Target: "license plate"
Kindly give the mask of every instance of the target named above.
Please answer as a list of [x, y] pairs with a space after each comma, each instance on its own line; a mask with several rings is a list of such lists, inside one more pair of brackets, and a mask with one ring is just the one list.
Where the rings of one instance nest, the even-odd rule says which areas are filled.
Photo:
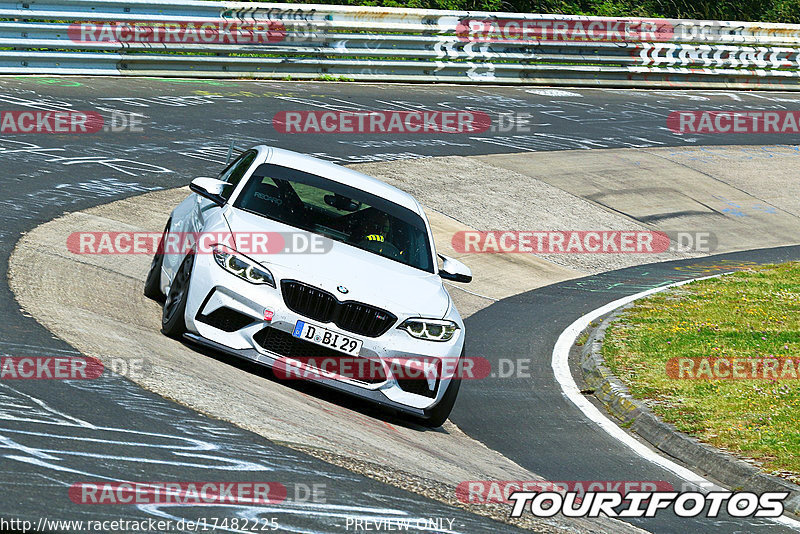
[[362, 341], [325, 328], [307, 323], [304, 321], [297, 321], [292, 336], [323, 346], [331, 348], [349, 355], [358, 355], [362, 345]]

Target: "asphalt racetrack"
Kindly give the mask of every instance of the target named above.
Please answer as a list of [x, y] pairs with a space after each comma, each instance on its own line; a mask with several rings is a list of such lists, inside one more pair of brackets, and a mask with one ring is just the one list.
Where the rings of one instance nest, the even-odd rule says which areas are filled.
[[[185, 186], [195, 176], [215, 176], [225, 162], [230, 143], [239, 149], [262, 143], [308, 153], [342, 164], [377, 163], [443, 156], [471, 156], [528, 152], [601, 150], [752, 145], [754, 154], [770, 150], [766, 146], [798, 144], [796, 136], [775, 134], [679, 135], [666, 128], [666, 117], [674, 110], [793, 109], [800, 98], [786, 93], [697, 92], [383, 85], [202, 80], [7, 77], [0, 79], [0, 110], [95, 110], [107, 118], [137, 113], [142, 130], [68, 135], [39, 133], [0, 135], [4, 201], [0, 207], [0, 256], [5, 273], [15, 245], [23, 234], [59, 216], [154, 191]], [[5, 496], [0, 517], [29, 519], [197, 519], [204, 517], [277, 518], [282, 530], [294, 532], [345, 532], [350, 518], [454, 519], [447, 532], [513, 532], [518, 528], [333, 465], [152, 393], [121, 377], [106, 376], [94, 381], [0, 381], [0, 482]], [[504, 298], [478, 309], [466, 319], [468, 352], [496, 361], [502, 358], [531, 358], [531, 378], [476, 380], [464, 386], [450, 420], [468, 436], [546, 480], [657, 480], [680, 488], [683, 481], [644, 460], [609, 437], [564, 398], [549, 366], [553, 346], [560, 332], [576, 318], [616, 298], [683, 279], [722, 272], [748, 265], [800, 259], [800, 247], [768, 248], [624, 269], [567, 281]], [[110, 507], [75, 504], [68, 496], [69, 485], [86, 480], [273, 480], [288, 487], [288, 502], [273, 508], [136, 505]], [[275, 113], [288, 110], [471, 110], [523, 118], [516, 129], [500, 121], [483, 133], [426, 135], [281, 134], [272, 126]], [[76, 349], [53, 335], [20, 307], [6, 282], [0, 290], [2, 313], [1, 355], [32, 356], [76, 354]], [[631, 524], [651, 532], [783, 532], [791, 529], [767, 520], [722, 518], [688, 520], [665, 513]], [[553, 521], [535, 523], [537, 531], [615, 531], [623, 524]], [[324, 498], [314, 499], [314, 484], [324, 486]], [[47, 267], [34, 263], [22, 267], [34, 273]]]

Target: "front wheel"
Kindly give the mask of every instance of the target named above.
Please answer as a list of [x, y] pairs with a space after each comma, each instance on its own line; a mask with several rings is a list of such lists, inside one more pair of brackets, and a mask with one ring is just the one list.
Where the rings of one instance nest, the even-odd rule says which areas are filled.
[[426, 409], [426, 417], [420, 420], [425, 427], [435, 428], [440, 427], [448, 418], [452, 410], [456, 400], [460, 386], [461, 379], [455, 375], [451, 380], [445, 393], [440, 402], [428, 411]]
[[170, 337], [178, 338], [187, 331], [184, 317], [189, 291], [189, 283], [194, 261], [194, 254], [190, 252], [183, 261], [174, 278], [170, 287], [164, 303], [162, 315], [162, 333]]

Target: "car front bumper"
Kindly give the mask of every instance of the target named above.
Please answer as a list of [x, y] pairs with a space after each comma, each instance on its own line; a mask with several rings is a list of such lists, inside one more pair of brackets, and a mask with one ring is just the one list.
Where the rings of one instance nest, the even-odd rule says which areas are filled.
[[[185, 316], [189, 339], [228, 354], [249, 360], [271, 368], [285, 360], [286, 355], [268, 350], [257, 341], [257, 334], [267, 327], [291, 334], [299, 320], [324, 327], [363, 342], [359, 356], [376, 362], [399, 361], [410, 359], [439, 360], [443, 372], [434, 379], [418, 378], [426, 383], [411, 388], [392, 373], [391, 366], [381, 364], [385, 370], [386, 380], [380, 382], [322, 376], [304, 375], [302, 379], [317, 382], [323, 385], [414, 416], [422, 417], [441, 400], [452, 378], [452, 372], [463, 351], [463, 325], [452, 339], [446, 342], [439, 342], [417, 339], [397, 327], [406, 317], [400, 316], [396, 324], [379, 337], [367, 337], [349, 333], [333, 324], [317, 322], [292, 311], [285, 305], [281, 292], [280, 278], [299, 278], [295, 273], [278, 273], [278, 269], [270, 268], [276, 278], [277, 289], [267, 285], [254, 285], [219, 268], [210, 255], [199, 255], [196, 260], [191, 280]], [[241, 324], [226, 324], [224, 329], [206, 322], [209, 315], [221, 309], [234, 310], [236, 318], [241, 318]], [[271, 321], [265, 320], [265, 311], [273, 312]], [[427, 388], [422, 395], [409, 390], [419, 391], [418, 387]]]

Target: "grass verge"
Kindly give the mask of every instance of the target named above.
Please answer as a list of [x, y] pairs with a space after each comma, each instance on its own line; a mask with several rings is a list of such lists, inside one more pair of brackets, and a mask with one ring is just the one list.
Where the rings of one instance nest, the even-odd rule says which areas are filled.
[[[631, 394], [644, 402], [663, 420], [707, 443], [753, 461], [769, 472], [800, 483], [800, 370], [795, 367], [800, 358], [800, 261], [784, 264], [759, 267], [718, 278], [696, 282], [665, 291], [639, 301], [607, 329], [603, 346], [603, 355], [610, 369], [630, 387]], [[788, 363], [795, 372], [768, 374], [769, 378], [713, 378], [677, 379], [691, 373], [676, 373], [675, 362], [681, 358], [699, 358], [699, 362], [740, 361], [745, 375], [751, 375], [748, 371], [768, 360], [778, 360], [777, 369], [785, 370]], [[721, 372], [735, 367], [722, 365]]]

